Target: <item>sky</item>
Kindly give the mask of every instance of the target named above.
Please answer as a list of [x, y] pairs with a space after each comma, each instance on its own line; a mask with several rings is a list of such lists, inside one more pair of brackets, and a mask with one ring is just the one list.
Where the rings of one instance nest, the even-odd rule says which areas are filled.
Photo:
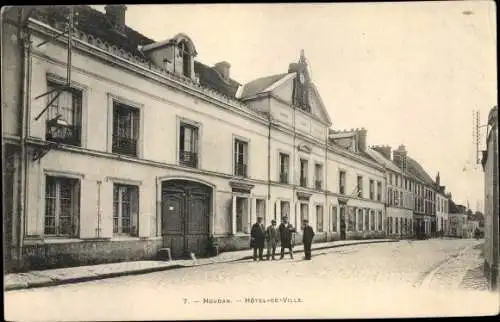
[[[291, 4], [129, 5], [126, 14], [127, 25], [155, 41], [161, 41], [171, 38], [180, 32], [186, 33], [193, 41], [198, 52], [197, 61], [210, 65], [224, 60], [231, 64], [231, 77], [243, 84], [259, 77], [286, 72], [290, 63], [296, 62], [302, 48], [310, 65], [313, 81], [317, 87], [331, 117], [334, 129], [367, 128], [367, 145], [389, 145], [394, 149], [403, 143], [411, 157], [419, 162], [433, 179], [439, 171], [441, 181], [456, 202], [482, 211], [484, 190], [482, 167], [476, 164], [476, 148], [473, 142], [473, 111], [480, 111], [481, 125], [486, 123], [489, 110], [497, 104], [496, 31], [495, 3], [491, 1], [434, 1], [426, 2]], [[485, 147], [485, 135], [483, 127], [480, 150]], [[104, 12], [103, 6], [92, 6]]]

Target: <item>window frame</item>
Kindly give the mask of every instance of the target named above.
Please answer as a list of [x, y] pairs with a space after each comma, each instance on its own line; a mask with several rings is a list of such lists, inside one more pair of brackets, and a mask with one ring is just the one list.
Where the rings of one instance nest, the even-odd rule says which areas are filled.
[[[339, 174], [338, 189], [339, 194], [345, 195], [346, 194], [347, 176], [347, 171], [345, 170], [340, 169], [338, 173]], [[343, 177], [343, 181], [342, 179]]]
[[[250, 140], [246, 138], [239, 136], [233, 134], [232, 145], [232, 173], [234, 176], [246, 178], [250, 177], [249, 171], [250, 157], [249, 159], [250, 153]], [[239, 174], [237, 170], [239, 164], [237, 159], [238, 149], [237, 144], [239, 143], [243, 144], [244, 153], [243, 154], [243, 160], [244, 158], [243, 164], [244, 166], [243, 175]], [[199, 135], [198, 137], [198, 145], [199, 143]]]
[[[278, 151], [278, 182], [282, 184], [289, 184], [290, 182], [290, 154], [282, 151]], [[286, 172], [282, 172], [282, 157], [286, 157]], [[282, 180], [284, 178], [287, 180]], [[282, 182], [285, 181], [287, 182]]]
[[[112, 186], [113, 188], [113, 197], [112, 201], [113, 209], [113, 220], [112, 233], [114, 237], [123, 236], [135, 237], [139, 237], [140, 211], [140, 185], [122, 183], [120, 182], [113, 182]], [[120, 190], [125, 188], [129, 189], [131, 188], [135, 190], [128, 190], [129, 196], [129, 203], [130, 211], [128, 232], [123, 232], [123, 205], [124, 205], [122, 197]], [[115, 232], [115, 203], [118, 203], [118, 224]], [[115, 189], [118, 188], [118, 200], [115, 200]], [[133, 219], [134, 215], [136, 217], [135, 220], [136, 225], [134, 227], [133, 224], [134, 220]], [[133, 205], [134, 201], [134, 192], [136, 195], [135, 206]]]

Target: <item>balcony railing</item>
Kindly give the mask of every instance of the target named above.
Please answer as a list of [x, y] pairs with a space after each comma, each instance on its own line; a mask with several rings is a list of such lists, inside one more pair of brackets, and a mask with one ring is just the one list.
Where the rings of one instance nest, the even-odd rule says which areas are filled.
[[81, 142], [80, 137], [80, 127], [71, 125], [63, 125], [59, 124], [55, 126], [54, 125], [50, 126], [47, 123], [46, 140], [49, 141], [77, 146], [80, 146]]
[[120, 136], [114, 135], [113, 134], [112, 145], [112, 152], [115, 153], [133, 156], [137, 156], [137, 140], [135, 139]]
[[315, 180], [315, 187], [317, 190], [321, 190], [322, 188], [322, 181], [320, 180]]
[[196, 168], [198, 165], [198, 158], [197, 153], [189, 151], [185, 151], [181, 150], [180, 152], [179, 150], [179, 160], [180, 164], [191, 167]]
[[288, 184], [288, 173], [280, 173], [280, 178], [279, 182], [282, 184]]
[[301, 177], [300, 180], [300, 186], [305, 187], [307, 187], [307, 178], [303, 177]]
[[235, 174], [236, 176], [247, 177], [247, 165], [242, 163], [235, 163]]

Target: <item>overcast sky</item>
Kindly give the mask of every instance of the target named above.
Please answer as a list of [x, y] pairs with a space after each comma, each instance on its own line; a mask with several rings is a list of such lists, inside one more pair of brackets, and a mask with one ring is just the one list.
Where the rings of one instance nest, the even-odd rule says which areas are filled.
[[[286, 4], [152, 5], [127, 6], [126, 22], [130, 27], [157, 41], [168, 39], [180, 32], [186, 33], [194, 42], [198, 52], [197, 60], [209, 65], [225, 60], [231, 64], [231, 77], [242, 83], [267, 75], [286, 72], [289, 64], [298, 60], [300, 49], [304, 49], [312, 71], [312, 77], [331, 116], [334, 129], [365, 127], [368, 131], [368, 145], [387, 144], [396, 149], [401, 143], [406, 146], [410, 156], [420, 162], [432, 178], [439, 170], [442, 182], [458, 204], [469, 204], [474, 210], [479, 200], [482, 208], [484, 191], [482, 170], [479, 164], [475, 170], [475, 149], [472, 136], [473, 129], [472, 114], [474, 109], [480, 110], [482, 123], [486, 122], [488, 111], [497, 104], [496, 63], [496, 21], [494, 1], [448, 1], [443, 2], [375, 3]], [[103, 6], [93, 6], [102, 11]]]

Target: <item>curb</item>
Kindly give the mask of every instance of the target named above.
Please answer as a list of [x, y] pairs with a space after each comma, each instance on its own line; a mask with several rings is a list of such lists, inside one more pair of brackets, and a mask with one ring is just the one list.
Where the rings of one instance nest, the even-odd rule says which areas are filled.
[[[131, 275], [137, 275], [170, 270], [174, 269], [209, 265], [242, 261], [252, 259], [253, 255], [249, 255], [236, 259], [231, 259], [223, 261], [198, 264], [190, 264], [186, 265], [180, 264], [175, 264], [168, 266], [139, 269], [130, 271], [114, 272], [97, 275], [87, 276], [80, 277], [62, 280], [53, 280], [45, 282], [31, 283], [33, 284], [28, 283], [20, 285], [5, 286], [3, 291], [10, 291], [14, 290], [38, 288], [85, 282], [110, 278], [121, 277]], [[323, 246], [312, 249], [312, 251], [340, 247], [376, 243], [380, 243], [399, 242], [395, 240], [373, 241], [367, 240], [354, 243]], [[303, 252], [303, 250], [294, 250], [293, 253], [298, 253]]]

